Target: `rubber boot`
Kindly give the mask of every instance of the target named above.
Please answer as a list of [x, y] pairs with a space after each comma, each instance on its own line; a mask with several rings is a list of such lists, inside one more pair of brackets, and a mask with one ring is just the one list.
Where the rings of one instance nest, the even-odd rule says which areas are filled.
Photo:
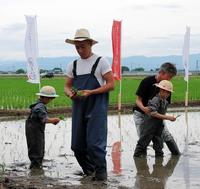
[[166, 141], [166, 144], [172, 155], [180, 155], [180, 152], [176, 143], [174, 140], [175, 139], [168, 141]]
[[157, 151], [159, 150], [155, 151], [155, 157], [163, 157], [164, 155], [163, 151], [161, 150]]
[[142, 149], [137, 145], [135, 150], [134, 153], [133, 157], [146, 157], [147, 155], [147, 149], [143, 150], [145, 149]]
[[105, 172], [103, 173], [96, 173], [94, 178], [93, 176], [93, 181], [107, 181], [107, 173]]

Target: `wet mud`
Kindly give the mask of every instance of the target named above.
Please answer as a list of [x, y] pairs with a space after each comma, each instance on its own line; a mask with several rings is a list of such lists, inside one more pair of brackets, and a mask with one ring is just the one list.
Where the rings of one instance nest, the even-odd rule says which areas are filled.
[[42, 169], [38, 170], [29, 170], [30, 163], [27, 154], [26, 140], [24, 133], [24, 119], [11, 121], [0, 121], [0, 165], [0, 189], [10, 188], [11, 189], [38, 189], [55, 188], [53, 189], [72, 188], [94, 189], [103, 188], [109, 189], [116, 188], [130, 188], [141, 189], [145, 188], [152, 189], [168, 188], [195, 189], [200, 188], [200, 184], [199, 180], [200, 174], [200, 165], [199, 161], [200, 151], [199, 152], [200, 142], [199, 138], [200, 132], [199, 126], [200, 120], [199, 112], [188, 112], [188, 122], [186, 125], [184, 112], [173, 112], [174, 115], [181, 115], [176, 122], [166, 122], [168, 128], [174, 137], [179, 147], [182, 154], [179, 156], [172, 156], [164, 144], [164, 158], [155, 158], [154, 152], [151, 145], [148, 147], [147, 158], [133, 158], [133, 152], [138, 138], [137, 137], [132, 115], [121, 115], [121, 128], [118, 127], [118, 116], [109, 116], [108, 121], [108, 137], [107, 152], [108, 182], [102, 182], [92, 181], [92, 177], [85, 177], [78, 174], [81, 170], [70, 148], [71, 138], [71, 118], [67, 117], [56, 126], [47, 123], [45, 134], [46, 139], [45, 150], [45, 156]]
[[[0, 109], [0, 120], [6, 120], [20, 118], [20, 119], [27, 116], [29, 112], [29, 109], [10, 109], [6, 110], [4, 109]], [[71, 107], [54, 107], [56, 108], [51, 108], [48, 110], [49, 114], [62, 114], [64, 113], [65, 115], [70, 117], [71, 115]], [[121, 114], [131, 114], [132, 112], [133, 104], [122, 104], [121, 107]], [[198, 110], [199, 112], [200, 106], [200, 101], [198, 100], [194, 101], [190, 101], [188, 105], [188, 110]], [[175, 102], [171, 104], [170, 105], [170, 109], [171, 107], [172, 111], [177, 108], [183, 110], [184, 110], [185, 102], [179, 101], [181, 102]], [[110, 105], [108, 109], [109, 115], [114, 115], [118, 113], [118, 108], [117, 104], [115, 105]]]

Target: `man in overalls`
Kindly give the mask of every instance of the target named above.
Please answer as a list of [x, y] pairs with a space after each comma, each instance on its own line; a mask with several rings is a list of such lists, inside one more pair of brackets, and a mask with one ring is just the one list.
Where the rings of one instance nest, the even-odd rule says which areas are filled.
[[74, 39], [66, 39], [65, 42], [75, 45], [76, 50], [80, 57], [72, 63], [68, 64], [66, 81], [64, 90], [66, 95], [73, 100], [72, 111], [72, 142], [71, 147], [77, 160], [85, 175], [94, 175], [93, 180], [102, 181], [107, 180], [106, 150], [107, 140], [107, 118], [108, 96], [108, 92], [114, 89], [114, 81], [111, 67], [106, 59], [97, 55], [92, 52], [92, 46], [98, 42], [91, 38], [88, 30], [84, 29], [77, 29]]

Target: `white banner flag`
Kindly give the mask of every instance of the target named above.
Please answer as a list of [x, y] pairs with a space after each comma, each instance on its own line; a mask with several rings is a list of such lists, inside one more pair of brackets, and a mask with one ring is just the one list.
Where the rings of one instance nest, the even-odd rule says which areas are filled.
[[187, 83], [189, 79], [189, 56], [190, 40], [190, 27], [186, 27], [186, 32], [184, 38], [183, 53], [183, 64], [185, 71], [185, 75], [184, 79]]
[[28, 82], [33, 83], [40, 83], [40, 78], [39, 69], [37, 64], [38, 50], [38, 42], [37, 29], [37, 25], [36, 16], [24, 16], [26, 17], [27, 27], [25, 39], [25, 53], [27, 61], [27, 70]]

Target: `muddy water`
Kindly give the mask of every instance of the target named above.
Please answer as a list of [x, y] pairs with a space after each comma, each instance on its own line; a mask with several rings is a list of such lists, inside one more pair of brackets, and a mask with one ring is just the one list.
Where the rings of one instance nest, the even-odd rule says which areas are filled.
[[[66, 187], [71, 188], [142, 188], [154, 189], [161, 188], [173, 188], [190, 189], [200, 188], [200, 149], [199, 151], [200, 142], [199, 138], [200, 134], [200, 119], [199, 112], [189, 112], [188, 117], [188, 130], [184, 113], [177, 112], [175, 115], [181, 115], [176, 122], [166, 122], [168, 128], [174, 137], [182, 153], [181, 157], [171, 157], [171, 156], [166, 146], [164, 146], [165, 157], [162, 159], [155, 159], [151, 144], [148, 148], [148, 155], [146, 159], [133, 159], [133, 151], [137, 141], [137, 137], [132, 115], [123, 115], [121, 118], [121, 129], [118, 128], [118, 116], [109, 116], [108, 121], [108, 140], [107, 153], [108, 179], [108, 183], [96, 183], [85, 180], [80, 176], [75, 174], [80, 169], [70, 149], [71, 133], [71, 118], [67, 118], [56, 126], [47, 123], [45, 135], [46, 137], [46, 149], [43, 169], [38, 172], [30, 172], [28, 168], [30, 163], [27, 156], [26, 140], [24, 130], [24, 120], [10, 121], [0, 123], [0, 164], [5, 164], [7, 181], [14, 188], [18, 188], [26, 187], [35, 186], [35, 188], [64, 188]], [[0, 179], [3, 180], [5, 178], [0, 174]], [[0, 166], [0, 172], [2, 175], [2, 169]]]

